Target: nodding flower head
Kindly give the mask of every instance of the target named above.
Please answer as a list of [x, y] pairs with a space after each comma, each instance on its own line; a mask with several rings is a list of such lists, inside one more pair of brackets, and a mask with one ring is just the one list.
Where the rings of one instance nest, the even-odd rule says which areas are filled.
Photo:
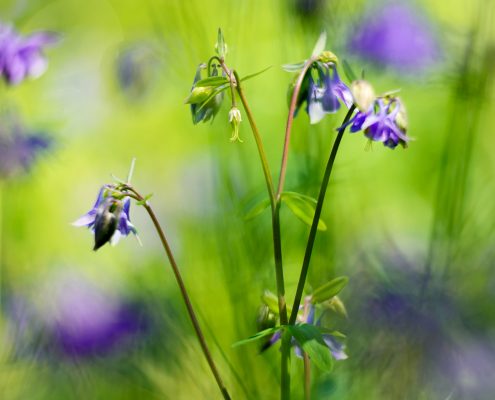
[[96, 201], [92, 209], [87, 213], [73, 223], [74, 226], [86, 226], [91, 229], [95, 236], [95, 242], [93, 250], [97, 250], [109, 241], [113, 246], [119, 241], [120, 237], [129, 235], [132, 232], [135, 236], [138, 232], [131, 222], [129, 213], [130, 205], [130, 198], [121, 199], [113, 196], [111, 191], [115, 188], [111, 185], [106, 185], [101, 188]]
[[[203, 122], [212, 121], [219, 110], [224, 97], [223, 91], [213, 96], [214, 87], [210, 86], [196, 86], [197, 82], [202, 79], [202, 71], [209, 68], [203, 63], [198, 66], [198, 68], [193, 83], [190, 96], [185, 101], [190, 104], [190, 106], [193, 122], [195, 125], [202, 121]], [[218, 66], [213, 63], [207, 72], [208, 77], [213, 77], [218, 76]]]
[[306, 102], [306, 111], [309, 116], [311, 124], [315, 124], [321, 121], [326, 114], [338, 112], [342, 101], [348, 108], [353, 104], [352, 95], [349, 89], [341, 80], [337, 72], [336, 66], [333, 62], [325, 63], [317, 60], [307, 73], [302, 85], [295, 111], [296, 115], [303, 103]]
[[10, 25], [0, 24], [0, 74], [9, 85], [15, 85], [27, 78], [37, 78], [45, 72], [48, 63], [43, 53], [44, 47], [54, 44], [60, 39], [57, 34], [46, 32], [38, 32], [25, 37], [20, 36]]
[[349, 121], [345, 126], [350, 125], [350, 131], [353, 132], [363, 131], [366, 137], [373, 141], [383, 142], [384, 146], [394, 149], [399, 143], [405, 148], [410, 139], [406, 134], [407, 130], [407, 120], [405, 108], [403, 104], [398, 97], [385, 96], [376, 99], [367, 111], [358, 111]]

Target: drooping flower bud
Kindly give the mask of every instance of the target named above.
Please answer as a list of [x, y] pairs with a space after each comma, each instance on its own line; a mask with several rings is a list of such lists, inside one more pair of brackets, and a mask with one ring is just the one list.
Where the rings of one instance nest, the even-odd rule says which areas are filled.
[[364, 80], [357, 80], [352, 82], [350, 89], [354, 99], [354, 102], [358, 109], [363, 112], [367, 112], [372, 105], [375, 99], [375, 93], [373, 88], [371, 84]]
[[244, 142], [240, 139], [239, 134], [239, 127], [242, 120], [240, 110], [235, 106], [233, 106], [229, 112], [229, 122], [231, 123], [232, 129], [232, 135], [230, 139], [230, 141], [234, 142], [235, 141]]
[[93, 250], [96, 251], [110, 240], [117, 230], [118, 222], [118, 216], [122, 209], [122, 201], [109, 197], [104, 202], [97, 212], [94, 223], [95, 241]]

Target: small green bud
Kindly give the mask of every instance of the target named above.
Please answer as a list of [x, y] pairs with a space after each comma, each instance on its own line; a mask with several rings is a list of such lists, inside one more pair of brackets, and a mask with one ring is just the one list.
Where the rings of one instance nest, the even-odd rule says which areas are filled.
[[215, 50], [218, 55], [221, 59], [225, 58], [225, 57], [227, 53], [227, 45], [225, 42], [221, 29], [219, 27], [218, 32], [218, 34], [217, 41], [215, 45]]
[[351, 85], [351, 92], [353, 96], [355, 105], [357, 106], [360, 111], [365, 112], [369, 110], [373, 103], [376, 97], [374, 90], [371, 84], [364, 80], [354, 80]]
[[319, 61], [326, 64], [329, 63], [338, 64], [338, 58], [333, 52], [326, 50], [321, 53], [318, 60]]
[[194, 87], [191, 92], [189, 96], [185, 99], [185, 104], [198, 104], [202, 103], [210, 96], [213, 91], [214, 88], [211, 86], [208, 86], [204, 87]]
[[233, 106], [229, 112], [229, 122], [231, 123], [232, 129], [232, 135], [230, 139], [230, 141], [234, 142], [235, 141], [244, 142], [240, 139], [239, 134], [239, 127], [242, 120], [240, 110], [235, 106]]
[[333, 311], [337, 314], [345, 318], [347, 318], [348, 317], [346, 308], [344, 304], [340, 299], [338, 296], [334, 296], [334, 297], [322, 303], [322, 306]]
[[257, 320], [257, 325], [258, 331], [260, 331], [271, 328], [275, 327], [277, 322], [277, 317], [270, 309], [267, 305], [263, 305], [259, 308]]

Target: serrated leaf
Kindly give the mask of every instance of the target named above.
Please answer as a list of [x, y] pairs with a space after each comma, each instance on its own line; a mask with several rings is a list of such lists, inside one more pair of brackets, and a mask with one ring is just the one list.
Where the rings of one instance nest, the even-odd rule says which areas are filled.
[[344, 74], [345, 74], [349, 82], [352, 82], [358, 79], [347, 60], [343, 60], [342, 65], [344, 70]]
[[[312, 224], [314, 215], [317, 201], [309, 196], [304, 195], [294, 192], [283, 192], [281, 198], [283, 202], [287, 205], [294, 215], [309, 226], [313, 225]], [[317, 228], [320, 231], [326, 231], [327, 227], [324, 221], [320, 217]]]
[[339, 294], [342, 289], [347, 285], [349, 279], [345, 276], [341, 276], [343, 277], [338, 277], [333, 279], [325, 284], [319, 287], [314, 291], [312, 295], [312, 299], [313, 303], [320, 303], [325, 301]]
[[308, 355], [311, 361], [319, 368], [324, 371], [331, 371], [333, 368], [333, 359], [330, 350], [324, 341], [321, 333], [316, 326], [307, 324], [301, 324], [299, 325], [288, 325], [287, 328], [291, 334], [302, 348]]
[[268, 66], [262, 70], [252, 74], [246, 76], [240, 79], [241, 81], [242, 82], [257, 76], [265, 72], [269, 69], [273, 67], [272, 66]]
[[246, 214], [244, 218], [246, 220], [250, 220], [261, 214], [262, 212], [270, 206], [270, 199], [264, 199], [252, 206]]
[[232, 345], [232, 347], [236, 347], [250, 343], [258, 340], [270, 335], [274, 334], [282, 328], [279, 325], [278, 327], [274, 327], [272, 328], [266, 329], [255, 334], [246, 339], [237, 342]]
[[312, 53], [312, 57], [319, 56], [325, 49], [327, 37], [327, 35], [326, 31], [323, 31], [320, 35], [315, 45]]
[[282, 65], [282, 69], [283, 69], [288, 72], [297, 72], [303, 69], [304, 65], [305, 65], [306, 61], [303, 61], [298, 63], [286, 64]]
[[196, 82], [194, 86], [197, 87], [209, 87], [207, 86], [213, 87], [217, 87], [223, 84], [228, 83], [229, 83], [229, 81], [226, 77], [220, 76], [213, 76], [203, 79], [202, 79]]

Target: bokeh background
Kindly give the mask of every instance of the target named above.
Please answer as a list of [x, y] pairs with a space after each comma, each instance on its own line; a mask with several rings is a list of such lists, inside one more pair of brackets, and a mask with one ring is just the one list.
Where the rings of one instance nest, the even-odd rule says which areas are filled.
[[[151, 202], [163, 224], [227, 385], [235, 399], [276, 399], [278, 395], [278, 348], [260, 354], [256, 344], [232, 348], [233, 343], [254, 334], [260, 297], [265, 289], [275, 291], [269, 211], [248, 222], [244, 217], [249, 206], [264, 196], [265, 186], [254, 142], [246, 120], [241, 126], [242, 143], [231, 143], [227, 101], [213, 122], [193, 127], [189, 107], [184, 104], [198, 64], [212, 55], [218, 27], [222, 27], [229, 47], [228, 63], [243, 76], [273, 66], [244, 86], [259, 126], [274, 176], [279, 167], [287, 109], [286, 89], [293, 76], [279, 66], [307, 58], [321, 30], [328, 31], [328, 47], [374, 84], [378, 93], [397, 89], [408, 110], [410, 147], [391, 150], [378, 143], [369, 144], [361, 133], [346, 134], [338, 155], [323, 214], [329, 230], [318, 234], [307, 287], [316, 287], [336, 276], [347, 275], [351, 281], [341, 294], [349, 317], [333, 321], [346, 336], [348, 360], [337, 363], [332, 373], [313, 372], [313, 399], [493, 399], [495, 395], [495, 247], [495, 157], [493, 136], [495, 43], [492, 1], [412, 1], [268, 0], [207, 1], [151, 0], [141, 1], [1, 0], [1, 23], [12, 23], [22, 35], [42, 29], [60, 33], [63, 41], [47, 51], [50, 65], [43, 77], [12, 87], [2, 84], [0, 136], [15, 130], [44, 139], [23, 165], [11, 160], [14, 149], [0, 150], [0, 251], [1, 283], [0, 346], [0, 398], [8, 399], [212, 399], [220, 396], [201, 354], [170, 269], [145, 211], [135, 206], [130, 213], [144, 246], [131, 237], [93, 253], [91, 232], [69, 224], [91, 208], [100, 186], [112, 180], [111, 173], [125, 178], [132, 157], [138, 158], [133, 183], [141, 192], [154, 194]], [[342, 111], [311, 127], [303, 111], [295, 120], [286, 188], [316, 197], [336, 128], [345, 115]], [[292, 300], [309, 228], [282, 208], [283, 248], [288, 298]], [[302, 361], [293, 357], [292, 396], [302, 398]]]

